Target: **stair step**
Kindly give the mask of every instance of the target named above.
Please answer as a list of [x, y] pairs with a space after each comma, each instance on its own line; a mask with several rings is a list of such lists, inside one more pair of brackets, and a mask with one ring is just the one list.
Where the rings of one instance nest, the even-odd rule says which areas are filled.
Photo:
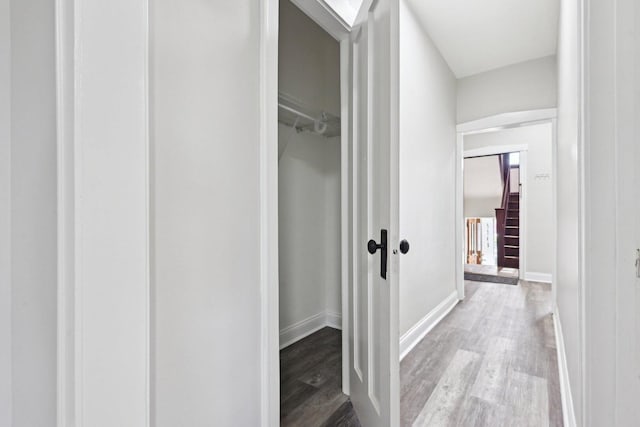
[[507, 218], [507, 226], [519, 226], [519, 218]]
[[519, 257], [519, 247], [507, 246], [505, 246], [505, 248], [504, 252], [505, 256], [515, 257]]
[[504, 263], [503, 267], [511, 268], [515, 268], [518, 269], [519, 267], [519, 261], [518, 257], [505, 257], [504, 259]]
[[519, 256], [506, 256], [505, 254], [505, 259], [519, 259]]

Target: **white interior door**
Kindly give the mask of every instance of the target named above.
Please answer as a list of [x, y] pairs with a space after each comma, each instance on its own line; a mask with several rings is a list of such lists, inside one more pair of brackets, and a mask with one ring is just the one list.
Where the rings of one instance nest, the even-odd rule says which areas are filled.
[[[353, 205], [353, 275], [350, 340], [352, 358], [350, 372], [351, 396], [354, 407], [362, 424], [367, 427], [394, 426], [399, 422], [399, 383], [398, 279], [397, 249], [398, 245], [398, 164], [397, 97], [398, 93], [397, 74], [397, 2], [393, 0], [376, 0], [361, 13], [361, 19], [351, 34], [352, 108], [351, 122]], [[386, 247], [374, 247], [384, 243], [386, 233]], [[374, 240], [372, 249], [367, 246], [370, 240]]]

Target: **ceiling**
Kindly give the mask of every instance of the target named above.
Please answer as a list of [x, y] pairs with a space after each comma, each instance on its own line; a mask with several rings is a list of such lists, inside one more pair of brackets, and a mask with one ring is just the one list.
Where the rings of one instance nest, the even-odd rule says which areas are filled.
[[559, 0], [406, 0], [422, 24], [458, 79], [501, 67], [551, 55], [556, 53]]

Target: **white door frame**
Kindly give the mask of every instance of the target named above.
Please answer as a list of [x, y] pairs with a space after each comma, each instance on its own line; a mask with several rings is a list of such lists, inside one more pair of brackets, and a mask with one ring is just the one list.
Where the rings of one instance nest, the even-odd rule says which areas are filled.
[[[351, 24], [344, 18], [357, 19], [363, 10], [368, 10], [373, 0], [364, 0], [358, 11], [351, 10], [347, 1], [335, 2], [333, 7], [323, 0], [291, 0], [296, 6], [340, 43], [341, 126], [343, 130], [341, 134], [341, 278], [342, 344], [342, 389], [344, 394], [350, 395], [350, 383], [349, 378], [351, 356], [349, 337], [350, 320], [349, 316], [351, 275], [350, 239], [352, 226], [351, 221], [351, 169], [349, 122], [350, 114], [350, 93], [351, 57], [349, 37], [351, 32]], [[267, 317], [271, 320], [263, 331], [263, 342], [269, 343], [267, 350], [269, 360], [265, 363], [268, 378], [263, 381], [270, 385], [264, 389], [263, 404], [270, 409], [266, 413], [279, 414], [279, 345], [278, 305], [279, 285], [277, 277], [267, 285], [266, 290], [269, 295], [263, 303], [264, 312], [269, 313]], [[262, 132], [270, 137], [261, 145], [271, 152], [278, 151], [277, 133]], [[277, 27], [278, 15], [276, 6], [272, 6], [275, 11], [263, 15], [266, 27]], [[277, 206], [277, 180], [266, 189], [265, 197]], [[266, 77], [267, 85], [275, 86], [275, 94], [277, 98], [277, 73]], [[275, 163], [263, 164], [265, 171], [271, 169], [271, 173], [267, 172], [265, 176], [271, 176], [274, 168], [277, 177], [277, 158]], [[265, 53], [277, 63], [277, 45]], [[275, 212], [276, 222], [268, 233], [277, 235], [277, 212]], [[277, 106], [277, 100], [269, 98], [268, 107]], [[277, 121], [273, 117], [269, 123], [264, 123], [265, 129]], [[278, 420], [272, 417], [271, 422], [276, 426]], [[278, 263], [276, 254], [275, 266], [276, 272]], [[277, 0], [268, 0], [277, 5]], [[268, 394], [275, 396], [269, 399]]]
[[[342, 130], [340, 134], [340, 200], [341, 258], [342, 332], [342, 390], [344, 394], [350, 394], [349, 379], [350, 362], [349, 329], [349, 306], [350, 264], [350, 241], [351, 231], [350, 215], [351, 187], [350, 183], [351, 159], [349, 153], [349, 117], [350, 71], [349, 60], [350, 56], [349, 37], [352, 26], [341, 16], [348, 8], [345, 1], [341, 10], [337, 11], [323, 0], [292, 0], [290, 1], [340, 43], [340, 118]], [[265, 351], [270, 354], [270, 358], [279, 357], [278, 336], [279, 338], [278, 311], [279, 284], [277, 278], [267, 288], [269, 295], [264, 310], [270, 313], [268, 327], [264, 332], [266, 336], [265, 341], [270, 344]], [[274, 369], [274, 361], [270, 361], [269, 379], [264, 381], [271, 385], [265, 392], [276, 397], [262, 403], [269, 406], [271, 413], [280, 413], [279, 386], [279, 363]], [[271, 133], [263, 145], [269, 152], [278, 151], [277, 127], [275, 135]], [[275, 227], [277, 227], [277, 178], [274, 187], [265, 188], [266, 193], [262, 195], [272, 202], [275, 198], [276, 220]], [[268, 79], [267, 85], [274, 87], [277, 98], [278, 78], [276, 69], [275, 75], [263, 76]], [[275, 52], [271, 49], [267, 54], [277, 64], [278, 52], [276, 43]], [[276, 26], [279, 14], [274, 12], [262, 18], [274, 21]], [[269, 119], [270, 123], [263, 123], [267, 127], [277, 122], [277, 110], [276, 117]], [[269, 108], [273, 105], [277, 105], [277, 101], [270, 98], [268, 102]], [[368, 7], [372, 0], [365, 0], [360, 8]], [[277, 271], [277, 243], [275, 249], [276, 256], [275, 267]], [[273, 164], [265, 165], [265, 169], [274, 168]], [[277, 177], [277, 159], [275, 160], [275, 172]], [[269, 231], [277, 236], [277, 229]], [[278, 0], [267, 0], [277, 5]], [[352, 11], [354, 18], [358, 11]], [[279, 421], [272, 418], [272, 423]], [[267, 398], [263, 393], [263, 399]]]
[[[527, 184], [526, 180], [527, 174], [527, 160], [528, 144], [518, 144], [509, 146], [505, 145], [489, 146], [476, 149], [466, 150], [463, 151], [463, 159], [478, 157], [497, 155], [516, 152], [520, 153], [520, 181], [524, 190], [521, 196], [519, 215], [520, 232], [519, 241], [519, 278], [525, 280], [526, 264], [526, 260], [525, 256], [526, 250], [526, 232], [527, 204]], [[464, 227], [464, 225], [459, 226]]]
[[[464, 299], [464, 236], [463, 187], [463, 161], [465, 157], [496, 154], [515, 151], [525, 151], [529, 148], [522, 145], [490, 147], [474, 150], [464, 150], [464, 136], [469, 135], [543, 123], [552, 123], [552, 152], [555, 153], [556, 141], [556, 126], [557, 108], [544, 109], [505, 113], [463, 123], [457, 125], [456, 158], [456, 231], [455, 235], [457, 256], [455, 266], [458, 295], [460, 299]], [[526, 273], [526, 266], [523, 254], [527, 238], [521, 235], [520, 260], [520, 276]], [[556, 167], [555, 154], [552, 169], [554, 202], [553, 209], [555, 213], [555, 198], [556, 186], [555, 181]], [[556, 301], [556, 286], [552, 285], [553, 301]], [[521, 222], [523, 217], [523, 211], [527, 211], [521, 208]], [[528, 193], [525, 188], [524, 199]], [[524, 221], [526, 224], [526, 213], [524, 213]], [[555, 234], [555, 215], [553, 233]], [[554, 255], [555, 253], [555, 238], [554, 240]], [[521, 179], [525, 174], [521, 172]], [[551, 277], [555, 277], [554, 270]]]

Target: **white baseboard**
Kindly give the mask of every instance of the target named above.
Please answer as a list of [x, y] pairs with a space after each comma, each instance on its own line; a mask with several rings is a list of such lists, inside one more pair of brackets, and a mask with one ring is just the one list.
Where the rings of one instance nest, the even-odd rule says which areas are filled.
[[455, 306], [459, 301], [458, 291], [457, 290], [453, 292], [444, 300], [404, 334], [400, 339], [400, 361], [425, 337], [427, 333], [441, 321]]
[[331, 311], [327, 311], [325, 312], [326, 318], [326, 325], [335, 329], [342, 329], [342, 317], [341, 313]]
[[342, 317], [340, 313], [329, 311], [323, 311], [287, 327], [280, 330], [280, 350], [298, 341], [327, 326], [337, 329], [341, 329]]
[[546, 283], [552, 283], [552, 274], [533, 272], [526, 272], [525, 275], [524, 280], [529, 281], [539, 282]]
[[570, 384], [563, 334], [557, 307], [556, 305], [553, 311], [554, 329], [556, 342], [558, 369], [559, 367], [559, 377], [563, 415], [564, 427], [576, 427], [576, 420]]

